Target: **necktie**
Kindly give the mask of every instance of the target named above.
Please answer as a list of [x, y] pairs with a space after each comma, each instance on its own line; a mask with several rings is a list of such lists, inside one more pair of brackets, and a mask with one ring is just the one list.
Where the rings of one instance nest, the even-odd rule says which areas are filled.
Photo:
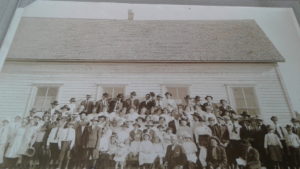
[[70, 129], [68, 127], [66, 137], [65, 141], [68, 141], [69, 133]]
[[59, 130], [59, 129], [58, 127], [54, 138], [56, 140], [58, 136]]

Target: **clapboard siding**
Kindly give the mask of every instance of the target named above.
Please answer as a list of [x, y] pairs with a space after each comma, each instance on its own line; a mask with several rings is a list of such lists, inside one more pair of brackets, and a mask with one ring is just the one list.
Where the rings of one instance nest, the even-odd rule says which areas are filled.
[[0, 94], [1, 92], [0, 105], [1, 117], [12, 116], [17, 114], [21, 115], [25, 113], [26, 106], [30, 97], [31, 91], [33, 84], [44, 83], [52, 83], [63, 84], [60, 88], [58, 99], [60, 103], [67, 103], [70, 97], [75, 97], [79, 100], [84, 98], [86, 94], [92, 94], [93, 98], [96, 98], [97, 85], [106, 84], [122, 84], [126, 85], [126, 95], [135, 90], [138, 96], [142, 97], [148, 92], [152, 91], [158, 93], [162, 93], [162, 85], [175, 84], [184, 84], [189, 85], [189, 91], [192, 96], [199, 95], [203, 97], [207, 95], [213, 95], [216, 101], [223, 98], [228, 99], [228, 94], [226, 89], [226, 85], [235, 84], [246, 84], [255, 85], [261, 113], [263, 117], [268, 118], [273, 115], [279, 116], [280, 120], [287, 122], [291, 117], [286, 99], [277, 76], [274, 64], [257, 64], [225, 63], [211, 63], [183, 64], [174, 63], [170, 64], [152, 63], [80, 63], [30, 62], [16, 62], [8, 61], [4, 66], [3, 70], [0, 76], [1, 81], [0, 86]]

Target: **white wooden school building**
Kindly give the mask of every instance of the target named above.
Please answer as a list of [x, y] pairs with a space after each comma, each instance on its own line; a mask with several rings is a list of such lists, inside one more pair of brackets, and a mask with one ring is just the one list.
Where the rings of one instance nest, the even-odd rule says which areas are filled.
[[158, 20], [154, 21], [132, 20], [69, 19], [65, 18], [44, 18], [22, 17], [0, 76], [0, 117], [12, 117], [16, 115], [26, 115], [31, 108], [46, 109], [50, 106], [51, 101], [58, 100], [61, 105], [67, 103], [71, 97], [75, 97], [78, 101], [84, 98], [86, 94], [91, 94], [94, 100], [101, 98], [101, 94], [105, 91], [113, 95], [122, 92], [127, 96], [134, 90], [141, 99], [148, 91], [163, 94], [167, 91], [172, 92], [174, 98], [181, 102], [185, 95], [200, 96], [212, 95], [216, 103], [223, 98], [228, 100], [233, 107], [239, 111], [245, 110], [252, 114], [256, 114], [267, 120], [272, 115], [278, 116], [281, 122], [288, 122], [292, 116], [291, 109], [288, 104], [287, 95], [281, 82], [280, 73], [277, 67], [277, 62], [282, 62], [284, 59], [254, 20], [203, 21], [199, 20], [189, 21], [174, 21]]

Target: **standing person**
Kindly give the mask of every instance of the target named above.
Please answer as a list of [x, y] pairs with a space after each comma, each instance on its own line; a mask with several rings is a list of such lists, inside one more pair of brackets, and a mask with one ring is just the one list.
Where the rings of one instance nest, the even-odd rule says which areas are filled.
[[222, 116], [226, 115], [226, 112], [230, 112], [230, 114], [235, 113], [233, 109], [232, 108], [225, 99], [221, 99], [220, 102], [221, 105], [219, 107], [220, 115]]
[[150, 95], [151, 94], [146, 94], [145, 97], [145, 101], [141, 102], [139, 106], [140, 106], [140, 111], [141, 109], [141, 108], [146, 107], [149, 112], [151, 112], [152, 107], [156, 106], [155, 105], [155, 100], [152, 99]]
[[241, 140], [240, 135], [240, 131], [241, 127], [238, 121], [238, 117], [237, 116], [233, 116], [232, 118], [232, 122], [228, 121], [227, 122], [227, 126], [229, 134], [229, 141], [228, 145], [226, 149], [227, 152], [228, 162], [229, 167], [231, 167], [235, 168], [237, 164], [236, 161], [236, 160], [240, 155], [240, 149], [239, 151], [240, 146], [240, 142]]
[[184, 111], [185, 113], [189, 114], [193, 114], [195, 110], [194, 108], [194, 104], [192, 98], [191, 99], [190, 95], [186, 95], [184, 99], [185, 100]]
[[288, 152], [288, 153], [290, 164], [291, 169], [298, 169], [300, 166], [300, 141], [298, 135], [292, 132], [292, 127], [291, 125], [287, 125], [286, 127], [288, 134], [286, 136], [286, 141]]
[[220, 126], [215, 120], [213, 117], [209, 117], [208, 120], [208, 126], [211, 130], [212, 131], [212, 135], [219, 138], [220, 140], [221, 138], [221, 130]]
[[3, 120], [2, 122], [1, 120], [0, 136], [0, 167], [3, 167], [4, 158], [4, 154], [7, 146], [8, 145], [9, 133], [9, 121], [7, 120]]
[[105, 93], [102, 94], [102, 99], [97, 101], [96, 100], [95, 108], [94, 108], [96, 113], [100, 113], [107, 112], [109, 107], [109, 94], [105, 92]]
[[254, 129], [253, 136], [254, 140], [253, 141], [253, 147], [258, 150], [258, 151], [260, 155], [259, 158], [260, 156], [261, 165], [267, 167], [268, 169], [268, 164], [265, 152], [264, 145], [264, 138], [266, 133], [267, 135], [267, 127], [263, 124], [263, 120], [261, 118], [257, 118], [256, 121], [256, 126], [255, 124], [253, 131]]
[[[91, 120], [91, 124], [87, 129], [88, 133], [87, 136], [86, 151], [87, 153], [85, 159], [85, 164], [86, 168], [95, 168], [96, 162], [96, 161], [99, 157], [99, 152], [97, 149], [98, 139], [100, 138], [101, 132], [100, 128], [97, 126], [97, 122], [98, 122], [97, 118], [95, 118]], [[89, 163], [91, 160], [91, 165], [89, 165]]]
[[130, 108], [133, 108], [137, 110], [138, 110], [139, 106], [139, 104], [140, 104], [138, 99], [136, 99], [136, 93], [137, 92], [133, 91], [130, 93], [130, 97], [127, 99], [126, 99], [125, 103], [125, 107], [126, 107], [128, 111]]
[[205, 97], [206, 103], [203, 104], [204, 110], [205, 111], [207, 112], [207, 106], [211, 107], [212, 111], [211, 109], [212, 113], [216, 114], [217, 113], [219, 109], [217, 104], [213, 102], [213, 97], [211, 96], [207, 96]]
[[202, 102], [202, 98], [199, 96], [195, 96], [194, 101], [195, 110], [198, 109], [204, 110]]
[[87, 94], [86, 97], [86, 99], [82, 101], [80, 105], [81, 105], [82, 109], [81, 107], [81, 111], [80, 113], [82, 112], [87, 114], [87, 115], [92, 113], [94, 107], [94, 103], [95, 102], [91, 101], [91, 95]]
[[58, 138], [58, 147], [60, 151], [59, 158], [59, 162], [58, 169], [62, 169], [64, 162], [67, 168], [68, 165], [70, 156], [70, 152], [74, 146], [75, 142], [75, 134], [74, 125], [72, 122], [68, 122], [62, 130], [60, 130]]
[[58, 109], [59, 102], [56, 100], [51, 103], [51, 108], [46, 112], [50, 112], [49, 113], [51, 117], [56, 113], [59, 113], [59, 107]]
[[151, 140], [151, 135], [147, 133], [146, 132], [143, 136], [143, 140], [140, 144], [139, 153], [139, 164], [142, 169], [149, 169], [151, 168], [153, 163], [155, 159], [156, 158], [153, 143], [149, 140]]
[[264, 143], [264, 147], [269, 158], [271, 163], [272, 163], [272, 168], [276, 169], [277, 168], [281, 168], [282, 164], [282, 149], [283, 147], [279, 138], [275, 133], [275, 129], [271, 126], [269, 124], [268, 128], [268, 132], [265, 136]]
[[171, 113], [172, 111], [177, 109], [177, 105], [174, 99], [172, 99], [172, 93], [168, 92], [165, 93], [165, 97], [164, 104], [165, 106]]
[[110, 139], [112, 136], [112, 131], [108, 125], [107, 126], [103, 126], [100, 130], [101, 130], [100, 139], [98, 141], [98, 148], [97, 148], [99, 151], [99, 158], [97, 162], [97, 169], [105, 169], [109, 167], [110, 163], [110, 156], [109, 152], [110, 148]]
[[184, 168], [187, 164], [188, 163], [187, 158], [181, 145], [177, 144], [177, 140], [173, 139], [171, 140], [172, 144], [167, 147], [167, 149], [165, 157], [165, 166], [167, 166], [167, 169]]
[[109, 102], [109, 108], [108, 112], [111, 113], [113, 112], [117, 114], [123, 109], [124, 104], [123, 99], [124, 97], [122, 93], [119, 93], [115, 99]]
[[60, 132], [58, 132], [64, 128], [62, 128], [60, 127], [58, 122], [57, 121], [53, 123], [53, 128], [52, 128], [50, 133], [48, 137], [46, 145], [47, 145], [47, 149], [50, 150], [50, 162], [49, 160], [50, 165], [52, 164], [53, 166], [58, 165], [58, 158], [60, 150], [59, 151], [58, 144], [58, 137]]
[[[286, 131], [284, 127], [282, 127], [279, 123], [278, 125], [278, 120], [277, 116], [272, 116], [271, 119], [272, 123], [270, 124], [273, 129], [274, 129], [274, 133], [277, 135], [280, 140], [282, 147], [283, 154], [287, 154], [287, 148], [285, 140]], [[284, 169], [287, 169], [288, 168], [287, 164], [288, 158], [287, 160], [286, 156], [282, 156], [283, 159], [281, 163], [281, 167]]]
[[297, 137], [300, 137], [300, 124], [299, 126], [300, 121], [298, 119], [292, 118], [291, 121], [292, 125], [292, 129], [293, 133], [294, 133], [299, 136]]
[[163, 147], [163, 145], [160, 137], [156, 136], [154, 136], [153, 143], [154, 152], [155, 156], [156, 156], [154, 161], [153, 166], [156, 169], [163, 169], [163, 158], [165, 154]]
[[156, 97], [155, 104], [155, 108], [158, 109], [163, 109], [165, 107], [162, 95], [160, 94], [159, 93]]
[[75, 128], [75, 141], [74, 148], [72, 154], [73, 159], [75, 167], [81, 168], [84, 167], [85, 163], [86, 150], [86, 146], [88, 139], [88, 123], [86, 120], [83, 120], [79, 121]]
[[74, 98], [70, 98], [69, 102], [70, 103], [66, 105], [70, 108], [70, 110], [69, 110], [71, 114], [73, 114], [77, 112], [76, 98], [72, 97]]
[[199, 118], [199, 122], [197, 126], [195, 126], [194, 131], [194, 135], [196, 144], [202, 146], [207, 147], [207, 146], [209, 142], [208, 138], [211, 136], [212, 136], [212, 132], [210, 128], [206, 125], [205, 124], [205, 120], [203, 120], [200, 116]]

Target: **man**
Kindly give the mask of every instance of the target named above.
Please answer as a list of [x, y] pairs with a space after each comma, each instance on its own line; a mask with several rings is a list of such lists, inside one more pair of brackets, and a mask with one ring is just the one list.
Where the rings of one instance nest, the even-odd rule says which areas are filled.
[[227, 167], [227, 158], [225, 150], [220, 144], [220, 142], [218, 138], [216, 137], [211, 137], [210, 144], [210, 146], [207, 151], [207, 168], [212, 169], [226, 169]]
[[138, 139], [136, 138], [140, 138], [138, 140], [140, 141], [142, 137], [142, 133], [143, 133], [141, 129], [139, 128], [141, 127], [140, 124], [136, 123], [133, 124], [134, 129], [130, 131], [129, 136], [130, 134], [130, 139], [131, 141], [136, 140]]
[[242, 150], [243, 152], [242, 157], [246, 162], [245, 169], [261, 169], [261, 164], [259, 154], [257, 150], [251, 146], [250, 142], [246, 140], [243, 140], [241, 144]]
[[195, 110], [194, 107], [194, 103], [192, 101], [192, 97], [191, 99], [190, 95], [186, 95], [184, 99], [185, 101], [184, 110], [186, 113], [193, 114]]
[[292, 118], [291, 121], [292, 125], [292, 129], [293, 133], [297, 134], [299, 138], [300, 136], [300, 124], [299, 126], [300, 121], [298, 119]]
[[292, 126], [290, 125], [286, 125], [286, 129], [288, 133], [287, 134], [285, 140], [286, 138], [287, 149], [290, 165], [289, 165], [292, 169], [296, 169], [300, 167], [300, 161], [299, 163], [300, 155], [300, 141], [299, 136], [292, 132]]
[[213, 113], [216, 114], [219, 110], [218, 109], [218, 105], [217, 104], [213, 102], [213, 97], [211, 96], [207, 96], [205, 97], [206, 103], [203, 104], [204, 110], [205, 112], [207, 108], [207, 106], [211, 107]]
[[73, 155], [74, 159], [71, 159], [75, 161], [74, 162], [75, 167], [83, 168], [85, 160], [86, 152], [85, 150], [88, 139], [88, 123], [84, 118], [82, 114], [82, 119], [78, 123], [75, 129], [75, 145], [73, 151]]
[[[85, 159], [85, 164], [86, 168], [95, 168], [96, 162], [99, 156], [98, 150], [97, 149], [98, 139], [100, 139], [101, 135], [101, 131], [100, 127], [97, 126], [98, 120], [97, 118], [93, 118], [91, 121], [91, 125], [87, 127], [88, 132], [87, 136], [86, 151], [87, 153]], [[89, 163], [91, 159], [91, 165], [90, 167]]]
[[168, 125], [169, 128], [172, 128], [173, 134], [176, 134], [177, 133], [177, 129], [178, 129], [180, 125], [179, 121], [181, 116], [177, 111], [173, 111], [172, 114], [172, 115], [174, 119], [169, 122]]
[[73, 114], [77, 112], [76, 98], [72, 98], [69, 100], [69, 104], [66, 105], [70, 108], [70, 113]]
[[133, 90], [130, 94], [130, 96], [127, 100], [126, 98], [125, 105], [125, 106], [127, 109], [128, 111], [131, 107], [132, 108], [138, 109], [139, 108], [139, 104], [140, 104], [138, 99], [136, 99], [136, 92], [134, 91]]
[[103, 93], [102, 95], [102, 99], [97, 101], [94, 108], [96, 113], [98, 114], [99, 113], [103, 112], [107, 112], [109, 107], [109, 100], [108, 102], [109, 97], [108, 93]]
[[[274, 128], [274, 133], [277, 135], [281, 142], [283, 149], [283, 154], [287, 154], [287, 148], [285, 140], [285, 136], [287, 132], [286, 131], [283, 127], [278, 124], [278, 118], [276, 116], [272, 116], [271, 119], [272, 123], [270, 124], [271, 128]], [[287, 166], [287, 157], [285, 156], [283, 156], [283, 160], [282, 165], [283, 168], [285, 169], [289, 168]]]
[[226, 112], [229, 112], [230, 114], [235, 113], [234, 111], [225, 99], [221, 99], [220, 102], [221, 106], [219, 106], [220, 115], [222, 116], [226, 115]]
[[146, 94], [145, 97], [145, 101], [141, 102], [140, 106], [140, 110], [142, 107], [146, 107], [148, 111], [151, 111], [152, 107], [156, 106], [155, 105], [155, 101], [151, 99], [151, 98], [150, 94]]
[[53, 101], [51, 104], [51, 108], [47, 111], [51, 116], [52, 117], [55, 113], [59, 113], [58, 108], [59, 110], [58, 105], [59, 105], [58, 101], [54, 100], [56, 101]]
[[155, 104], [156, 111], [158, 109], [163, 109], [165, 107], [164, 103], [162, 99], [163, 99], [162, 95], [158, 94], [156, 97]]
[[181, 145], [177, 144], [177, 141], [175, 139], [171, 139], [171, 145], [168, 145], [167, 148], [165, 158], [165, 165], [166, 165], [168, 169], [173, 169], [177, 167], [180, 168], [180, 167], [183, 168], [188, 164], [187, 158]]
[[177, 106], [177, 105], [174, 99], [172, 99], [172, 94], [170, 92], [166, 92], [165, 94], [165, 98], [164, 102], [166, 102], [164, 104], [169, 111], [176, 110]]
[[221, 139], [221, 131], [220, 127], [216, 122], [214, 118], [210, 117], [208, 119], [208, 126], [211, 130], [212, 131], [212, 135], [218, 138], [219, 139]]
[[63, 167], [64, 161], [66, 165], [67, 168], [68, 166], [70, 155], [70, 153], [74, 146], [75, 142], [75, 135], [74, 124], [70, 122], [69, 121], [66, 125], [66, 128], [62, 129], [59, 133], [58, 140], [58, 147], [60, 151], [59, 158], [59, 163], [58, 168], [60, 169]]
[[89, 99], [91, 99], [91, 95], [87, 94], [86, 97], [86, 99], [82, 101], [80, 105], [81, 105], [82, 109], [81, 107], [82, 111], [80, 112], [83, 112], [87, 114], [91, 114], [93, 110], [94, 106], [94, 102]]
[[108, 112], [111, 113], [113, 112], [118, 113], [122, 110], [124, 105], [123, 100], [124, 97], [123, 94], [119, 93], [116, 98], [117, 99], [115, 99], [110, 102], [109, 103], [109, 108]]

